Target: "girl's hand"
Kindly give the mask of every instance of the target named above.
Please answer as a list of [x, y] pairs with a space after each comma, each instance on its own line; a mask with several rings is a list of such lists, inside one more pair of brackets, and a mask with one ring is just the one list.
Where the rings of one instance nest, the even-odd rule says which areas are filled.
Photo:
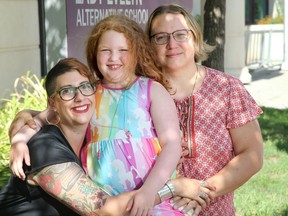
[[17, 177], [23, 180], [25, 180], [26, 177], [23, 168], [23, 159], [27, 166], [30, 166], [30, 160], [28, 147], [26, 143], [19, 142], [12, 145], [11, 144], [10, 155], [10, 169], [12, 174]]
[[30, 157], [28, 148], [27, 144], [30, 139], [42, 126], [43, 119], [42, 115], [46, 117], [46, 111], [42, 112], [41, 118], [39, 117], [34, 120], [32, 117], [40, 112], [36, 111], [28, 110], [24, 110], [19, 112], [16, 117], [13, 121], [10, 127], [9, 132], [10, 140], [11, 144], [10, 155], [10, 169], [13, 174], [14, 175], [23, 180], [25, 179], [25, 175], [23, 169], [23, 162], [28, 166], [30, 166]]
[[144, 189], [142, 186], [135, 194], [134, 198], [133, 199], [133, 205], [130, 214], [130, 216], [150, 216], [154, 205], [155, 199], [156, 194], [154, 194], [150, 191], [148, 189]]
[[37, 128], [37, 126], [33, 118], [32, 111], [27, 110], [23, 110], [18, 113], [12, 122], [9, 128], [9, 134], [10, 140], [14, 137], [17, 132], [27, 124], [30, 128], [35, 129]]

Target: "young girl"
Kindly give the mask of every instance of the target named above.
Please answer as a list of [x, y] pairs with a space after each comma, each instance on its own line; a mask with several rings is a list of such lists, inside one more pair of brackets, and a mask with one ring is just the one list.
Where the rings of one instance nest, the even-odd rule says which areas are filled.
[[149, 39], [137, 23], [124, 16], [111, 16], [101, 21], [94, 27], [88, 40], [86, 53], [89, 67], [95, 72], [100, 81], [96, 91], [96, 111], [91, 121], [92, 133], [92, 141], [82, 152], [82, 162], [90, 177], [99, 185], [113, 195], [137, 189], [132, 208], [131, 215], [159, 215], [183, 215], [178, 211], [173, 209], [168, 201], [164, 202], [153, 209], [154, 197], [172, 175], [180, 158], [181, 150], [179, 125], [175, 105], [170, 95], [160, 82], [169, 90], [168, 84], [164, 80], [163, 75], [155, 65], [154, 51], [149, 45]]

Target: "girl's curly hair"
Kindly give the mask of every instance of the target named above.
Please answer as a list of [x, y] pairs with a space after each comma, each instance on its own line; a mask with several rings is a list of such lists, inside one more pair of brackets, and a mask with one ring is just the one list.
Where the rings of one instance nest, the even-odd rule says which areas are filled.
[[95, 73], [97, 77], [101, 80], [103, 79], [103, 76], [99, 70], [96, 59], [99, 40], [103, 33], [107, 31], [112, 30], [124, 34], [125, 37], [128, 43], [129, 48], [132, 52], [132, 56], [135, 60], [136, 63], [135, 74], [139, 76], [143, 76], [151, 78], [160, 83], [168, 90], [171, 90], [168, 80], [164, 76], [164, 75], [156, 61], [156, 52], [150, 42], [149, 38], [139, 24], [126, 16], [120, 15], [112, 15], [105, 18], [95, 25], [91, 32], [87, 42], [86, 53], [88, 65], [91, 71]]

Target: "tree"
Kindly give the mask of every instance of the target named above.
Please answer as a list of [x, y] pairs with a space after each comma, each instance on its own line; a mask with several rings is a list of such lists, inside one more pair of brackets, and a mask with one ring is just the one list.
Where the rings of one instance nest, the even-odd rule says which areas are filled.
[[211, 52], [208, 59], [201, 64], [224, 72], [224, 56], [225, 34], [225, 22], [226, 4], [226, 0], [206, 0], [204, 7], [204, 40], [210, 45], [215, 46], [215, 51]]

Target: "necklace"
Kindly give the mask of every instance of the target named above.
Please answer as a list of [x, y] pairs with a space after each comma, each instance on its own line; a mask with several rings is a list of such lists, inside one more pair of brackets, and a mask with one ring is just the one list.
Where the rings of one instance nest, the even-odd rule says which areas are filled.
[[[122, 89], [117, 102], [112, 118], [110, 125], [98, 124], [97, 122], [96, 126], [110, 129], [109, 132], [108, 137], [110, 141], [111, 139], [112, 129], [118, 129], [119, 131], [123, 131], [126, 137], [126, 138], [130, 139], [132, 136], [131, 132], [126, 128], [126, 90], [127, 92], [130, 88], [129, 86], [129, 89], [123, 88], [125, 89]], [[114, 121], [116, 116], [117, 110], [118, 112], [120, 102], [122, 97], [124, 97], [123, 100], [123, 119], [124, 117], [123, 127], [114, 126]], [[110, 98], [115, 98], [116, 101], [117, 99], [117, 93], [114, 97], [113, 95], [113, 91], [103, 87], [104, 88], [103, 91], [107, 90], [109, 95], [112, 97]], [[98, 143], [97, 145], [98, 159], [100, 159], [101, 153], [101, 148]]]
[[[109, 125], [97, 124], [97, 126], [108, 128], [110, 128], [108, 137], [111, 139], [112, 129], [117, 129], [124, 132], [127, 138], [131, 138], [132, 136], [131, 132], [126, 128], [126, 91], [130, 89], [124, 88], [126, 89], [122, 89], [117, 102], [116, 105], [115, 109], [112, 116], [111, 125]], [[115, 126], [114, 123], [116, 115], [119, 110], [119, 106], [121, 99], [122, 97], [123, 99], [123, 127]], [[113, 96], [110, 91], [109, 89], [108, 92], [111, 96], [112, 98], [116, 98], [117, 100], [117, 95]]]
[[[113, 129], [117, 129], [123, 131], [128, 139], [132, 137], [132, 133], [126, 128], [126, 92], [130, 89], [134, 82], [137, 78], [130, 77], [125, 87], [123, 89], [122, 87], [121, 93], [118, 99], [111, 122], [111, 126], [107, 125], [97, 124], [97, 126], [108, 128], [111, 128], [111, 130], [109, 130], [109, 139], [111, 139], [112, 128]], [[119, 106], [122, 96], [123, 98], [123, 127], [115, 126], [114, 123], [115, 118], [118, 111]], [[113, 99], [114, 97], [108, 87], [108, 92], [111, 96]], [[115, 97], [116, 98], [117, 98], [116, 94]]]
[[193, 95], [196, 84], [198, 77], [199, 72], [197, 63], [196, 66], [196, 78], [195, 78], [192, 90], [192, 95]]

